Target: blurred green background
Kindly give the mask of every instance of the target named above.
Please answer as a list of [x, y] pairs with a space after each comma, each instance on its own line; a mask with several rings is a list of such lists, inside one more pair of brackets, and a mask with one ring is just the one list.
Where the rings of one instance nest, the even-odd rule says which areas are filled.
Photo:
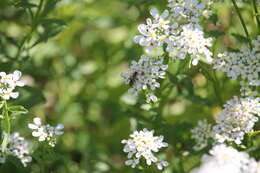
[[[162, 152], [160, 156], [170, 162], [170, 166], [163, 171], [167, 173], [173, 172], [178, 173], [189, 172], [193, 167], [198, 165], [200, 157], [203, 152], [195, 152], [191, 149], [195, 142], [190, 139], [190, 129], [195, 126], [198, 120], [205, 118], [214, 123], [214, 116], [221, 111], [222, 104], [233, 96], [239, 94], [239, 82], [232, 81], [221, 72], [213, 72], [210, 65], [204, 64], [203, 68], [195, 67], [177, 72], [184, 63], [179, 61], [170, 63], [169, 72], [173, 75], [180, 73], [179, 78], [185, 78], [180, 82], [174, 82], [174, 77], [169, 76], [162, 84], [169, 87], [159, 89], [157, 93], [163, 98], [158, 107], [145, 104], [144, 96], [137, 98], [127, 94], [128, 87], [122, 81], [120, 74], [127, 71], [130, 61], [138, 59], [143, 52], [142, 48], [132, 41], [132, 37], [138, 33], [137, 25], [144, 22], [148, 16], [151, 8], [156, 7], [162, 11], [166, 8], [167, 0], [63, 0], [57, 3], [56, 7], [48, 14], [49, 18], [61, 19], [65, 21], [61, 28], [57, 28], [57, 34], [46, 42], [42, 42], [28, 51], [21, 52], [20, 57], [14, 58], [18, 50], [16, 43], [21, 41], [30, 30], [30, 20], [27, 12], [21, 8], [14, 7], [12, 0], [0, 0], [0, 71], [10, 72], [16, 69], [22, 71], [28, 87], [21, 88], [19, 99], [10, 103], [23, 105], [30, 110], [29, 114], [18, 117], [14, 120], [13, 131], [18, 131], [33, 144], [32, 150], [37, 148], [37, 142], [31, 135], [27, 125], [36, 115], [53, 125], [62, 122], [65, 126], [65, 133], [60, 137], [53, 153], [42, 156], [42, 160], [35, 160], [26, 168], [20, 167], [9, 161], [5, 164], [0, 166], [0, 173], [40, 172], [43, 168], [46, 173], [101, 173], [105, 172], [114, 173], [133, 173], [138, 171], [123, 165], [126, 158], [121, 140], [126, 139], [133, 130], [145, 128], [156, 130], [155, 135], [165, 135], [165, 140], [170, 146]], [[213, 6], [217, 13], [203, 23], [207, 36], [214, 37], [214, 45], [212, 49], [215, 55], [228, 48], [233, 50], [240, 49], [241, 45], [246, 45], [243, 39], [236, 34], [245, 35], [230, 0], [225, 1], [219, 1]], [[252, 39], [257, 35], [256, 26], [250, 1], [241, 1], [240, 6]], [[260, 155], [259, 147], [260, 141], [258, 137], [250, 154], [259, 159]], [[156, 114], [161, 114], [163, 124], [156, 123]], [[210, 75], [217, 76], [218, 86], [211, 80]], [[36, 32], [50, 33], [39, 27]], [[160, 172], [152, 168], [150, 172]], [[29, 1], [37, 4], [39, 0]], [[32, 156], [38, 155], [37, 150]], [[32, 39], [38, 35], [34, 34]]]

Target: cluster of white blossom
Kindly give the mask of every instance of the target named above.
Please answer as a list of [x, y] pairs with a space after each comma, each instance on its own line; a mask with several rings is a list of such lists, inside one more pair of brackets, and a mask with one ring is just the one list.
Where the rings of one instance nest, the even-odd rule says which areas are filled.
[[157, 101], [157, 97], [151, 92], [154, 90], [160, 87], [160, 83], [156, 80], [159, 79], [163, 79], [165, 76], [165, 71], [168, 67], [168, 65], [164, 65], [163, 62], [163, 58], [159, 57], [153, 57], [141, 56], [140, 60], [138, 62], [134, 61], [132, 61], [132, 65], [131, 65], [129, 70], [127, 73], [123, 73], [122, 76], [124, 78], [124, 82], [132, 87], [127, 91], [132, 94], [137, 95], [142, 90], [146, 90], [149, 92], [146, 94], [147, 98], [147, 102], [151, 102], [149, 101], [155, 102]]
[[22, 74], [21, 72], [17, 70], [10, 74], [6, 74], [5, 72], [0, 72], [0, 97], [5, 100], [9, 100], [10, 98], [14, 98], [14, 99], [18, 97], [19, 95], [19, 93], [18, 92], [14, 92], [14, 88], [15, 90], [16, 86], [20, 86], [20, 87], [24, 86], [24, 83], [20, 81], [21, 76]]
[[[196, 66], [201, 59], [209, 63], [212, 63], [212, 53], [209, 48], [212, 46], [212, 38], [205, 38], [203, 30], [199, 23], [202, 16], [209, 16], [210, 12], [207, 8], [212, 4], [211, 0], [168, 0], [171, 13], [165, 9], [161, 15], [157, 9], [150, 9], [151, 18], [146, 19], [146, 24], [139, 24], [138, 29], [140, 35], [135, 36], [133, 41], [146, 48], [146, 52], [151, 52], [153, 49], [158, 48], [165, 50], [175, 59], [180, 59], [191, 58], [192, 65]], [[142, 65], [143, 61], [147, 62], [149, 58], [142, 56], [138, 62], [133, 61], [128, 73], [123, 75], [126, 84], [133, 86], [129, 91], [137, 95], [139, 91], [147, 89], [148, 85], [150, 85], [151, 89], [153, 90], [161, 85], [154, 79], [160, 78], [164, 78], [165, 71], [168, 65], [162, 65], [162, 60], [160, 60], [160, 66], [163, 68], [151, 68], [157, 71], [162, 71], [163, 75], [157, 76], [147, 76], [147, 72], [150, 73], [151, 65], [146, 66]], [[147, 98], [147, 102], [155, 102], [159, 99], [151, 92], [146, 94]], [[153, 58], [149, 61], [153, 63]], [[152, 84], [148, 84], [148, 83], [152, 82]]]
[[212, 0], [168, 0], [168, 6], [171, 10], [173, 20], [174, 19], [180, 21], [184, 19], [190, 21], [188, 22], [197, 23], [199, 22], [201, 17], [205, 17], [207, 18], [212, 14], [212, 10], [211, 12], [210, 8], [213, 2]]
[[[6, 151], [6, 154], [14, 156], [21, 160], [21, 163], [25, 166], [27, 166], [27, 162], [28, 163], [32, 161], [32, 159], [29, 155], [30, 151], [30, 146], [28, 142], [23, 138], [25, 137], [21, 137], [19, 133], [17, 132], [15, 132], [11, 134], [9, 139]], [[0, 153], [0, 163], [5, 163], [5, 158], [3, 153]]]
[[213, 133], [211, 124], [208, 123], [207, 120], [204, 119], [199, 121], [197, 127], [193, 128], [191, 131], [191, 138], [192, 138], [196, 141], [196, 145], [193, 148], [198, 151], [199, 150], [200, 150], [207, 146], [208, 144], [209, 139], [213, 137]]
[[167, 147], [168, 145], [167, 143], [163, 142], [164, 137], [162, 136], [154, 136], [154, 131], [149, 131], [146, 129], [144, 129], [140, 131], [135, 131], [134, 133], [130, 135], [131, 139], [126, 140], [122, 140], [122, 143], [125, 144], [123, 151], [127, 153], [128, 153], [128, 159], [125, 163], [125, 164], [130, 166], [134, 169], [138, 163], [139, 164], [141, 158], [143, 157], [146, 161], [147, 165], [152, 165], [150, 164], [155, 163], [158, 169], [161, 170], [165, 167], [168, 166], [168, 162], [160, 160], [152, 153], [160, 151], [158, 150], [164, 147]]
[[203, 30], [200, 25], [196, 24], [190, 24], [192, 23], [182, 26], [182, 32], [179, 33], [181, 34], [177, 36], [173, 36], [169, 38], [170, 41], [167, 47], [167, 51], [171, 52], [176, 51], [176, 58], [179, 59], [185, 59], [189, 54], [192, 61], [192, 65], [196, 66], [198, 64], [199, 60], [205, 60], [210, 63], [213, 61], [212, 56], [212, 52], [207, 48], [211, 47], [212, 43], [211, 44], [212, 40], [211, 38], [204, 38], [204, 34]]
[[237, 144], [240, 144], [243, 139], [245, 134], [252, 132], [253, 132], [253, 128], [255, 124], [258, 120], [258, 116], [260, 116], [260, 102], [259, 98], [248, 97], [246, 98], [239, 98], [235, 95], [232, 99], [227, 102], [224, 106], [224, 110], [218, 115], [217, 116], [216, 124], [213, 128], [217, 142], [223, 143], [225, 141], [233, 141]]
[[40, 142], [45, 141], [47, 141], [50, 146], [54, 147], [56, 144], [56, 135], [61, 135], [63, 134], [62, 130], [64, 127], [64, 125], [63, 124], [59, 124], [55, 127], [48, 125], [50, 124], [44, 125], [42, 125], [41, 119], [37, 117], [33, 119], [34, 123], [35, 124], [28, 124], [28, 127], [33, 130], [32, 134], [33, 135], [31, 136], [38, 137]]
[[171, 32], [171, 28], [174, 26], [170, 26], [170, 22], [167, 17], [168, 17], [169, 13], [168, 10], [166, 10], [160, 15], [157, 10], [158, 9], [154, 9], [150, 10], [150, 12], [151, 16], [152, 14], [153, 19], [148, 18], [146, 21], [146, 24], [140, 24], [138, 27], [139, 32], [143, 35], [134, 36], [134, 41], [142, 46], [147, 47], [147, 51], [149, 52], [150, 51], [154, 48], [163, 46], [164, 43], [166, 43]]
[[185, 55], [190, 55], [191, 59], [192, 59], [193, 65], [197, 65], [199, 60], [205, 60], [210, 63], [212, 62], [212, 53], [209, 49], [212, 44], [212, 38], [204, 38], [204, 33], [202, 27], [198, 24], [188, 22], [183, 24], [175, 22], [176, 21], [169, 17], [169, 13], [166, 9], [161, 16], [156, 9], [152, 9], [150, 12], [154, 19], [153, 21], [149, 18], [146, 20], [147, 24], [140, 24], [138, 27], [139, 32], [143, 35], [134, 36], [134, 41], [147, 48], [148, 52], [152, 50], [157, 47], [161, 47], [165, 44], [167, 48], [167, 52], [172, 53], [172, 52], [176, 53], [176, 59], [184, 59], [188, 56]]
[[195, 169], [190, 172], [192, 173], [243, 173], [257, 173], [258, 165], [256, 161], [252, 158], [245, 152], [240, 152], [235, 149], [231, 147], [229, 147], [223, 144], [221, 144], [213, 147], [210, 151], [210, 155], [203, 155], [202, 159], [201, 160], [202, 163], [200, 167]]
[[260, 36], [258, 36], [257, 39], [252, 41], [253, 48], [252, 51], [247, 48], [243, 48], [242, 47], [241, 52], [228, 52], [219, 54], [217, 59], [214, 62], [214, 67], [212, 68], [218, 69], [222, 71], [227, 73], [227, 76], [231, 78], [233, 80], [241, 79], [241, 87], [242, 95], [256, 95], [256, 93], [252, 93], [250, 86], [259, 86], [260, 84], [260, 80], [259, 76], [260, 70], [260, 54], [259, 50], [260, 46]]

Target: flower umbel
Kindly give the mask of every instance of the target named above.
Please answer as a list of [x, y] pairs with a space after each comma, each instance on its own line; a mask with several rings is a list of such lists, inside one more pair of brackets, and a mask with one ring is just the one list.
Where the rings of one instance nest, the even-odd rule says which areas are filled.
[[168, 65], [164, 65], [163, 62], [163, 58], [159, 57], [153, 57], [141, 56], [140, 60], [138, 62], [134, 61], [132, 61], [132, 65], [131, 65], [129, 70], [127, 73], [123, 73], [122, 76], [124, 78], [124, 82], [132, 87], [128, 90], [128, 92], [137, 96], [140, 91], [145, 90], [150, 91], [147, 95], [147, 102], [151, 102], [149, 101], [155, 102], [157, 101], [157, 97], [153, 94], [151, 92], [160, 87], [160, 83], [156, 80], [165, 78], [165, 71], [168, 67]]
[[[214, 62], [214, 67], [212, 68], [218, 69], [228, 74], [226, 75], [233, 80], [241, 79], [241, 85], [242, 91], [250, 91], [250, 86], [260, 86], [260, 81], [259, 77], [260, 69], [260, 55], [259, 51], [260, 45], [260, 36], [258, 36], [257, 39], [252, 41], [253, 49], [252, 51], [247, 48], [243, 48], [242, 47], [241, 52], [227, 52], [219, 54], [217, 59]], [[245, 94], [249, 92], [243, 92], [242, 95], [251, 95], [249, 94]]]
[[32, 135], [32, 136], [40, 138], [38, 139], [41, 143], [43, 141], [47, 141], [50, 146], [54, 147], [56, 144], [56, 135], [61, 135], [63, 134], [62, 130], [64, 127], [64, 125], [63, 124], [59, 124], [55, 127], [48, 125], [50, 124], [44, 125], [42, 125], [41, 120], [41, 119], [37, 117], [33, 119], [34, 123], [35, 124], [28, 124], [28, 127], [33, 130]]
[[200, 167], [195, 169], [190, 172], [192, 173], [232, 173], [257, 173], [257, 162], [252, 158], [245, 152], [240, 152], [235, 149], [231, 147], [229, 147], [223, 144], [221, 144], [213, 147], [210, 151], [210, 155], [204, 154], [206, 155], [203, 155], [201, 160], [202, 164]]
[[140, 131], [135, 131], [134, 133], [130, 135], [131, 139], [126, 140], [122, 140], [122, 143], [125, 144], [123, 151], [127, 153], [128, 153], [128, 160], [124, 163], [127, 165], [131, 166], [132, 168], [136, 167], [137, 163], [138, 165], [142, 156], [146, 161], [147, 165], [152, 165], [150, 164], [155, 163], [158, 169], [161, 170], [165, 167], [168, 166], [168, 162], [159, 160], [153, 153], [158, 152], [160, 148], [166, 147], [169, 145], [163, 141], [163, 136], [154, 136], [154, 131], [149, 131], [146, 129], [144, 129]]
[[177, 52], [176, 59], [185, 59], [187, 55], [190, 55], [192, 62], [193, 65], [197, 65], [199, 61], [204, 59], [205, 60], [209, 63], [211, 63], [213, 59], [212, 58], [212, 52], [208, 49], [211, 47], [212, 43], [211, 44], [212, 40], [211, 38], [204, 38], [204, 33], [202, 27], [197, 24], [189, 24], [182, 26], [182, 31], [179, 36], [173, 36], [169, 38], [168, 47], [167, 46], [167, 51], [172, 52], [175, 48]]
[[205, 120], [201, 120], [198, 122], [198, 126], [192, 129], [191, 131], [192, 135], [191, 138], [195, 139], [196, 143], [196, 144], [193, 148], [196, 150], [200, 150], [207, 146], [208, 144], [208, 140], [213, 137], [212, 128], [211, 124], [208, 123], [207, 120], [203, 119]]
[[239, 98], [235, 96], [232, 99], [227, 102], [224, 106], [224, 110], [218, 115], [217, 116], [216, 124], [213, 128], [214, 131], [216, 135], [215, 137], [217, 141], [218, 142], [222, 143], [225, 141], [233, 141], [237, 144], [240, 144], [243, 139], [245, 134], [248, 133], [253, 132], [254, 123], [258, 121], [258, 117], [256, 116], [260, 116], [260, 105], [259, 98], [253, 98], [249, 97], [245, 98]]

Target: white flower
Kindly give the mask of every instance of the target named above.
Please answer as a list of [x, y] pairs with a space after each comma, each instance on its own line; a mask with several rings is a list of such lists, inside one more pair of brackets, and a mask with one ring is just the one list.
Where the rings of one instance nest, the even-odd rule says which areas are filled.
[[4, 72], [0, 72], [0, 97], [5, 100], [9, 100], [10, 98], [14, 98], [14, 99], [18, 97], [20, 95], [18, 94], [20, 93], [12, 91], [17, 87], [15, 86], [20, 86], [20, 87], [24, 86], [24, 83], [20, 81], [21, 76], [22, 74], [21, 72], [16, 70], [11, 74], [7, 74]]
[[259, 98], [254, 98], [250, 97], [244, 98], [239, 98], [235, 96], [224, 105], [224, 110], [218, 115], [217, 116], [216, 124], [213, 128], [217, 142], [222, 143], [226, 141], [232, 141], [236, 143], [236, 144], [240, 144], [241, 143], [243, 139], [245, 134], [252, 132], [253, 132], [253, 128], [255, 124], [258, 120], [258, 116], [260, 116], [260, 105]]
[[163, 170], [163, 168], [168, 166], [170, 164], [166, 161], [160, 161], [156, 163], [156, 165], [159, 170]]
[[212, 13], [212, 11], [210, 9], [212, 2], [212, 0], [168, 0], [168, 6], [170, 9], [172, 17], [175, 20], [181, 20], [185, 19], [189, 22], [199, 23], [201, 17], [205, 17], [208, 18]]
[[186, 58], [187, 55], [191, 55], [190, 56], [192, 60], [192, 63], [194, 66], [198, 64], [199, 61], [205, 59], [209, 64], [213, 61], [212, 57], [212, 53], [209, 49], [210, 46], [211, 48], [212, 42], [211, 44], [212, 40], [211, 38], [204, 38], [204, 33], [202, 29], [199, 25], [189, 24], [182, 26], [182, 31], [179, 36], [170, 37], [168, 42], [167, 51], [172, 52], [175, 48], [177, 52], [176, 58], [178, 59], [182, 59]]
[[151, 131], [146, 130], [148, 129], [144, 129], [140, 131], [135, 131], [134, 133], [130, 135], [131, 138], [127, 140], [122, 140], [122, 143], [125, 144], [123, 151], [127, 153], [128, 153], [128, 159], [125, 163], [125, 164], [134, 168], [140, 161], [142, 157], [146, 160], [147, 165], [151, 165], [152, 163], [156, 164], [159, 170], [160, 170], [164, 169], [162, 168], [168, 166], [168, 162], [159, 160], [159, 159], [152, 153], [160, 151], [158, 150], [164, 147], [167, 147], [168, 145], [167, 143], [163, 142], [163, 136], [153, 136], [154, 132], [153, 130]]
[[[28, 142], [22, 137], [18, 134], [20, 133], [14, 132], [16, 133], [12, 133], [10, 136], [7, 147], [6, 152], [8, 155], [12, 155], [16, 157], [21, 160], [22, 164], [25, 166], [27, 166], [27, 162], [28, 163], [32, 161], [32, 158], [29, 156], [30, 150], [29, 151], [30, 146]], [[5, 163], [5, 161], [4, 154], [3, 156], [1, 152], [0, 155], [0, 163]], [[1, 147], [0, 149], [1, 151]]]
[[170, 21], [167, 18], [169, 14], [170, 13], [166, 10], [160, 15], [157, 10], [158, 9], [152, 9], [150, 12], [151, 16], [152, 14], [153, 19], [148, 18], [146, 21], [146, 24], [140, 24], [138, 27], [139, 32], [143, 35], [134, 36], [134, 41], [142, 46], [148, 47], [147, 48], [147, 50], [150, 51], [154, 48], [156, 47], [160, 47], [166, 42], [169, 35], [171, 31]]
[[158, 99], [154, 94], [150, 93], [146, 95], [148, 96], [147, 97], [146, 102], [148, 103], [153, 102], [157, 102], [158, 100]]
[[201, 160], [202, 164], [200, 167], [195, 169], [190, 172], [193, 173], [256, 173], [257, 167], [257, 163], [254, 158], [250, 158], [248, 154], [244, 152], [240, 152], [235, 149], [231, 147], [227, 147], [226, 145], [222, 144], [221, 145], [217, 145], [213, 147], [214, 148], [210, 150], [210, 155], [203, 155]]
[[246, 48], [242, 48], [240, 52], [236, 53], [232, 52], [228, 52], [219, 54], [217, 59], [214, 60], [214, 67], [212, 68], [218, 69], [226, 73], [227, 73], [228, 78], [229, 77], [233, 80], [241, 79], [242, 80], [241, 84], [241, 88], [242, 94], [246, 96], [252, 92], [247, 93], [248, 90], [251, 90], [249, 86], [260, 86], [260, 80], [259, 76], [260, 70], [260, 55], [259, 50], [260, 46], [260, 36], [258, 36], [257, 39], [252, 41], [253, 46], [253, 50], [251, 52], [250, 50]]
[[[132, 87], [128, 90], [128, 92], [137, 96], [140, 91], [144, 90], [148, 90], [152, 91], [160, 87], [160, 83], [156, 80], [165, 78], [166, 71], [165, 73], [165, 71], [168, 67], [169, 66], [163, 64], [163, 59], [159, 57], [153, 57], [141, 56], [140, 60], [138, 62], [134, 61], [132, 61], [132, 65], [131, 65], [129, 70], [127, 73], [123, 73], [122, 76], [124, 78], [124, 82]], [[153, 101], [153, 102], [157, 101], [157, 97], [151, 93], [147, 94], [147, 102]]]
[[200, 150], [207, 146], [208, 144], [208, 140], [213, 137], [212, 128], [211, 124], [208, 123], [207, 120], [203, 119], [205, 120], [201, 120], [198, 122], [198, 126], [192, 129], [191, 132], [192, 133], [191, 138], [195, 139], [196, 143], [196, 144], [193, 148], [196, 150]]
[[56, 135], [62, 135], [63, 133], [62, 129], [63, 131], [64, 126], [63, 124], [59, 124], [55, 127], [50, 126], [49, 124], [45, 125], [42, 125], [41, 120], [41, 119], [37, 117], [33, 119], [34, 123], [35, 124], [28, 124], [28, 127], [33, 130], [32, 135], [32, 136], [40, 138], [38, 139], [41, 143], [43, 141], [47, 141], [50, 146], [54, 147], [56, 143]]

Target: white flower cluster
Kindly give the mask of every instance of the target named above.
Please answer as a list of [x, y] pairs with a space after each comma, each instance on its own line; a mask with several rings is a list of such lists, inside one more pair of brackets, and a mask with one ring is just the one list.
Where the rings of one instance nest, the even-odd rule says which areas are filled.
[[157, 10], [158, 9], [152, 9], [150, 12], [151, 16], [152, 14], [153, 19], [148, 18], [146, 21], [146, 24], [140, 24], [138, 27], [139, 32], [143, 35], [134, 36], [134, 41], [142, 46], [148, 47], [147, 48], [147, 50], [150, 51], [154, 48], [163, 46], [163, 44], [167, 42], [169, 36], [171, 31], [170, 29], [174, 27], [175, 26], [170, 26], [170, 22], [167, 18], [169, 14], [170, 13], [166, 10], [160, 15]]
[[223, 143], [225, 141], [233, 141], [237, 144], [240, 144], [243, 139], [245, 134], [248, 133], [253, 132], [253, 128], [255, 124], [258, 120], [258, 116], [260, 116], [260, 102], [259, 98], [254, 98], [250, 97], [244, 98], [239, 98], [235, 96], [232, 99], [227, 102], [224, 106], [224, 110], [218, 115], [217, 116], [216, 124], [213, 128], [217, 142]]
[[33, 135], [31, 136], [38, 137], [40, 142], [45, 141], [47, 141], [50, 146], [54, 147], [56, 144], [56, 135], [61, 135], [63, 134], [62, 130], [64, 127], [64, 125], [63, 124], [59, 124], [55, 127], [50, 126], [49, 124], [45, 125], [42, 125], [41, 120], [41, 119], [37, 117], [33, 119], [34, 123], [35, 124], [28, 124], [28, 127], [33, 130], [32, 134]]
[[259, 50], [260, 46], [260, 36], [258, 36], [257, 39], [252, 41], [253, 49], [252, 51], [247, 48], [242, 48], [241, 52], [236, 53], [234, 52], [228, 52], [219, 54], [217, 59], [214, 62], [214, 67], [212, 68], [218, 69], [222, 71], [227, 73], [227, 76], [231, 78], [233, 80], [237, 80], [239, 77], [242, 81], [241, 83], [242, 91], [245, 91], [241, 94], [244, 95], [249, 95], [251, 90], [248, 86], [259, 86], [260, 84], [260, 80], [259, 76], [260, 70], [260, 54]]
[[132, 64], [128, 72], [122, 74], [125, 83], [131, 86], [131, 88], [127, 91], [130, 93], [136, 95], [142, 90], [147, 90], [149, 93], [145, 96], [147, 96], [147, 102], [151, 101], [156, 102], [157, 98], [154, 94], [150, 93], [155, 89], [160, 87], [160, 83], [156, 80], [159, 79], [163, 79], [165, 76], [165, 71], [168, 67], [168, 65], [163, 65], [163, 59], [160, 57], [153, 57], [141, 56], [140, 60], [137, 62], [132, 60]]
[[[21, 160], [21, 163], [25, 166], [27, 166], [27, 162], [28, 163], [32, 161], [32, 159], [29, 155], [30, 151], [29, 148], [30, 148], [29, 144], [24, 138], [23, 136], [22, 138], [18, 132], [15, 132], [11, 134], [9, 140], [6, 151], [7, 154], [10, 155], [14, 156]], [[0, 154], [0, 163], [5, 163], [5, 158], [3, 154], [1, 152]]]
[[152, 165], [150, 164], [155, 163], [158, 169], [161, 170], [165, 167], [168, 166], [168, 162], [159, 160], [156, 156], [154, 156], [153, 152], [158, 152], [160, 148], [166, 147], [169, 145], [163, 141], [163, 136], [154, 136], [154, 131], [149, 131], [146, 129], [144, 129], [140, 131], [135, 131], [134, 133], [130, 135], [131, 139], [126, 140], [122, 140], [122, 143], [125, 144], [123, 151], [129, 154], [127, 156], [129, 160], [126, 161], [125, 164], [130, 166], [134, 169], [138, 163], [139, 164], [141, 157], [143, 157], [146, 161], [147, 165]]
[[198, 126], [192, 129], [191, 132], [191, 138], [192, 138], [196, 141], [196, 145], [193, 147], [195, 151], [196, 149], [197, 151], [202, 149], [208, 145], [208, 140], [213, 137], [213, 133], [211, 124], [208, 123], [207, 120], [203, 119], [205, 120], [201, 120], [198, 122]]
[[199, 25], [190, 23], [183, 26], [182, 27], [182, 31], [179, 36], [170, 37], [170, 41], [168, 45], [167, 50], [170, 52], [176, 50], [177, 54], [177, 59], [185, 59], [189, 54], [192, 60], [192, 65], [196, 66], [198, 64], [199, 60], [205, 60], [210, 63], [213, 61], [212, 56], [212, 52], [207, 48], [212, 46], [212, 39], [210, 38], [204, 38], [204, 34], [203, 30]]
[[203, 155], [202, 160], [201, 158], [202, 165], [198, 168], [195, 169], [190, 172], [192, 173], [243, 173], [257, 173], [257, 162], [252, 158], [245, 152], [240, 152], [235, 149], [231, 147], [229, 147], [223, 144], [222, 144], [212, 147], [214, 148], [210, 150], [210, 155]]
[[6, 74], [5, 72], [0, 72], [0, 97], [5, 100], [9, 100], [10, 98], [14, 98], [14, 99], [18, 97], [19, 95], [19, 93], [18, 92], [14, 92], [14, 88], [15, 90], [16, 86], [20, 86], [20, 87], [24, 86], [24, 83], [20, 81], [21, 76], [22, 74], [21, 72], [17, 70], [10, 74]]
[[[212, 62], [212, 53], [209, 49], [212, 45], [212, 38], [205, 38], [203, 30], [199, 23], [201, 16], [208, 16], [210, 12], [207, 10], [209, 5], [211, 4], [211, 0], [168, 0], [171, 13], [165, 9], [161, 15], [157, 9], [150, 9], [151, 18], [146, 19], [146, 24], [139, 24], [138, 29], [140, 35], [135, 36], [133, 41], [146, 48], [146, 52], [150, 52], [154, 49], [157, 48], [165, 50], [175, 59], [184, 59], [190, 57], [193, 65], [196, 66], [201, 59], [210, 63]], [[123, 75], [126, 84], [135, 85], [129, 90], [136, 95], [139, 91], [144, 90], [150, 85], [152, 90], [159, 87], [159, 83], [154, 79], [160, 78], [164, 78], [165, 71], [167, 66], [162, 64], [162, 60], [159, 61], [162, 68], [154, 68], [158, 71], [163, 71], [163, 75], [157, 76], [150, 76], [145, 73], [144, 75], [143, 71], [150, 73], [151, 65], [142, 65], [143, 61], [147, 62], [149, 58], [144, 56], [137, 62], [133, 61], [129, 72]], [[147, 97], [147, 102], [157, 102], [157, 97], [152, 93], [146, 93]], [[135, 67], [138, 71], [143, 73], [136, 72]], [[152, 85], [146, 82], [152, 82]], [[182, 17], [182, 21], [178, 20]], [[149, 61], [153, 64], [153, 60]], [[141, 81], [143, 77], [145, 81]]]
[[192, 59], [193, 65], [197, 65], [199, 60], [205, 60], [210, 63], [212, 62], [212, 53], [209, 49], [212, 45], [212, 38], [204, 38], [204, 33], [202, 27], [198, 24], [192, 23], [180, 24], [176, 23], [173, 19], [169, 17], [169, 13], [166, 9], [161, 16], [156, 9], [152, 9], [150, 12], [154, 19], [155, 20], [147, 19], [147, 24], [140, 24], [138, 27], [139, 32], [143, 35], [134, 36], [134, 41], [142, 46], [146, 47], [149, 53], [154, 48], [159, 47], [163, 47], [164, 44], [166, 44], [167, 52], [172, 53], [177, 53], [175, 58], [180, 59], [185, 59], [189, 54]]
[[211, 12], [213, 11], [209, 10], [211, 5], [213, 4], [212, 0], [168, 0], [168, 6], [171, 10], [172, 14], [172, 18], [173, 18], [176, 20], [181, 20], [185, 19], [189, 21], [190, 22], [195, 23], [199, 22], [201, 17], [205, 17], [207, 18], [213, 13]]

